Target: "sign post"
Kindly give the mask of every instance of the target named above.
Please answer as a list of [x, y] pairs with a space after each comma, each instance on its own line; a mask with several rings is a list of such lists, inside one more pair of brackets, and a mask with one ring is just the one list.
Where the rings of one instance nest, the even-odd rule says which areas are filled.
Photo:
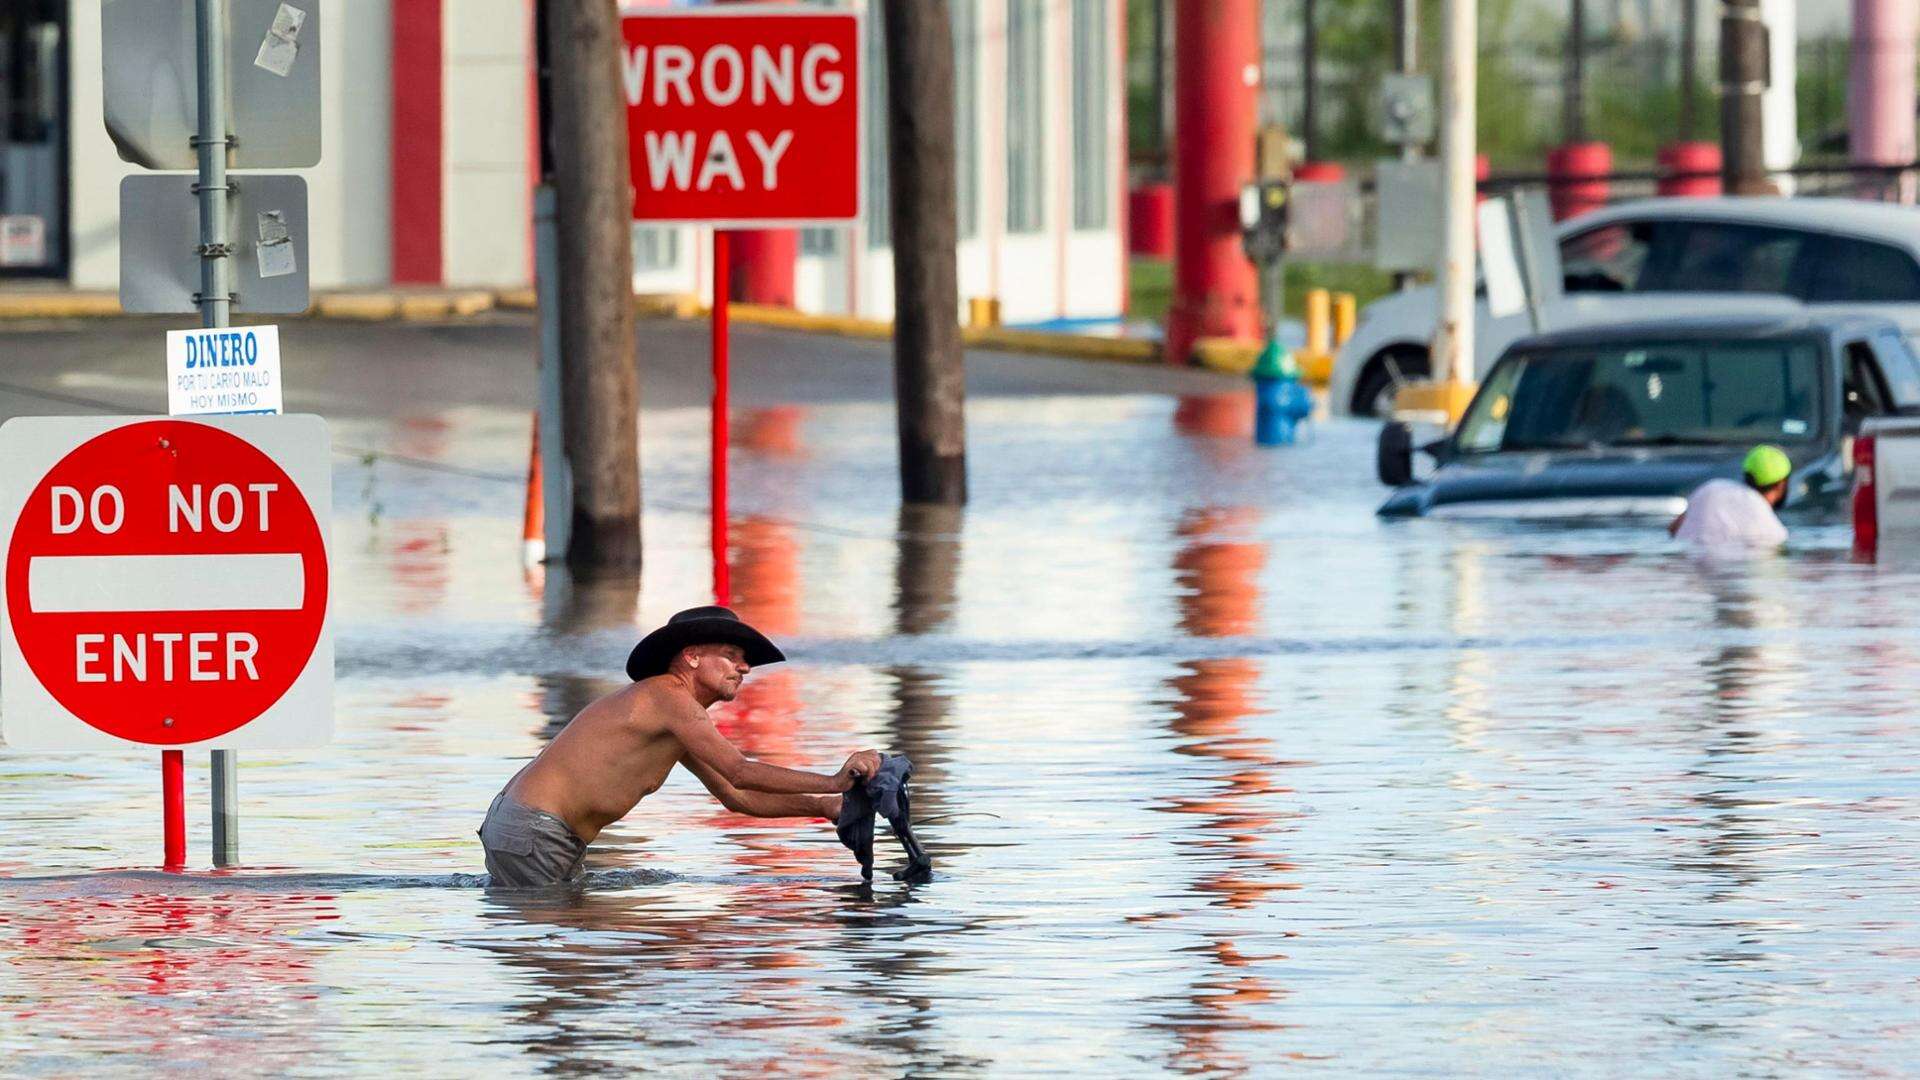
[[[103, 111], [106, 127], [122, 159], [152, 169], [194, 170], [192, 176], [127, 177], [122, 184], [121, 305], [132, 312], [198, 312], [204, 328], [227, 328], [233, 311], [303, 311], [307, 306], [305, 184], [296, 176], [242, 176], [237, 185], [228, 168], [313, 167], [321, 154], [319, 5], [315, 0], [194, 0], [190, 25], [186, 5], [135, 0], [102, 0]], [[232, 750], [221, 748], [212, 752], [213, 858], [217, 867], [238, 862], [237, 778]], [[179, 750], [162, 753], [168, 865], [179, 866], [185, 850], [172, 839], [183, 834]], [[174, 205], [189, 195], [198, 203], [197, 245], [176, 233], [184, 217]], [[196, 91], [190, 116], [178, 95], [155, 94], [154, 87], [184, 85], [189, 62]], [[235, 258], [245, 257], [245, 296], [236, 290]]]
[[727, 229], [786, 228], [839, 224], [857, 219], [861, 210], [862, 140], [861, 19], [855, 12], [717, 8], [690, 9], [661, 8], [630, 11], [623, 16], [622, 74], [626, 96], [635, 222], [709, 226], [713, 231], [711, 537], [715, 602], [731, 604], [727, 525], [729, 372], [728, 305], [731, 266]]

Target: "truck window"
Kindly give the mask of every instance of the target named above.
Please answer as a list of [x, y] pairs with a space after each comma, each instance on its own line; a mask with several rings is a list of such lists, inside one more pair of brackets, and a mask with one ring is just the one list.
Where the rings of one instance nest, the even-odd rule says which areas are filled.
[[1561, 241], [1560, 251], [1565, 291], [1570, 292], [1621, 292], [1636, 291], [1651, 248], [1649, 239], [1653, 226], [1649, 221], [1606, 225], [1573, 235]]
[[1920, 302], [1920, 266], [1909, 253], [1891, 245], [1844, 237], [1828, 237], [1822, 242], [1820, 255], [1809, 273], [1809, 300], [1815, 302]]
[[1920, 356], [1916, 356], [1905, 335], [1896, 329], [1887, 329], [1873, 335], [1872, 345], [1890, 390], [1893, 403], [1896, 407], [1905, 408], [1920, 406]]
[[1889, 402], [1890, 398], [1880, 374], [1873, 352], [1864, 341], [1854, 341], [1846, 346], [1845, 376], [1843, 386], [1843, 428], [1849, 434], [1857, 433], [1864, 419], [1890, 412]]
[[1808, 247], [1809, 233], [1754, 225], [1690, 222], [1683, 224], [1666, 274], [1658, 281], [1642, 285], [1648, 290], [1794, 294], [1801, 253]]

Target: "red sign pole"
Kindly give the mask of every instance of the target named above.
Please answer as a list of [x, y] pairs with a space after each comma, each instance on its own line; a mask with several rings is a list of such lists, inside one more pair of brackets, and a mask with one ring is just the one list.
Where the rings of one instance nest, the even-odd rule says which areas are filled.
[[714, 229], [713, 235], [712, 363], [714, 387], [711, 418], [711, 538], [715, 602], [723, 607], [731, 604], [730, 575], [727, 556], [728, 550], [727, 506], [728, 502], [729, 390], [729, 235], [725, 229]]
[[183, 752], [178, 750], [164, 750], [162, 756], [164, 869], [181, 870], [185, 863], [185, 829], [184, 804]]

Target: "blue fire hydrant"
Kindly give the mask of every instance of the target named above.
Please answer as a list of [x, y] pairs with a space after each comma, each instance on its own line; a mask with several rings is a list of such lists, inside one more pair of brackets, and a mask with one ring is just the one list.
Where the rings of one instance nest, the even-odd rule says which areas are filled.
[[1298, 425], [1309, 417], [1313, 410], [1313, 397], [1301, 380], [1298, 367], [1290, 353], [1281, 347], [1276, 336], [1268, 340], [1250, 373], [1255, 385], [1256, 399], [1255, 442], [1264, 446], [1294, 444]]

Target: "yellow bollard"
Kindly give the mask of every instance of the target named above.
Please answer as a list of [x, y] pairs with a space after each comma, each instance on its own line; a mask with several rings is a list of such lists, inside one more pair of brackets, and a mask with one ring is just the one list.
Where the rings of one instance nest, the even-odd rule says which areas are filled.
[[1000, 301], [994, 297], [970, 297], [968, 303], [968, 323], [970, 329], [990, 329], [1000, 327]]
[[1309, 290], [1305, 296], [1306, 352], [1312, 356], [1325, 356], [1331, 354], [1331, 297], [1329, 291], [1323, 288]]
[[1335, 295], [1333, 318], [1334, 346], [1336, 350], [1344, 346], [1354, 333], [1357, 320], [1357, 303], [1353, 294], [1344, 292]]

